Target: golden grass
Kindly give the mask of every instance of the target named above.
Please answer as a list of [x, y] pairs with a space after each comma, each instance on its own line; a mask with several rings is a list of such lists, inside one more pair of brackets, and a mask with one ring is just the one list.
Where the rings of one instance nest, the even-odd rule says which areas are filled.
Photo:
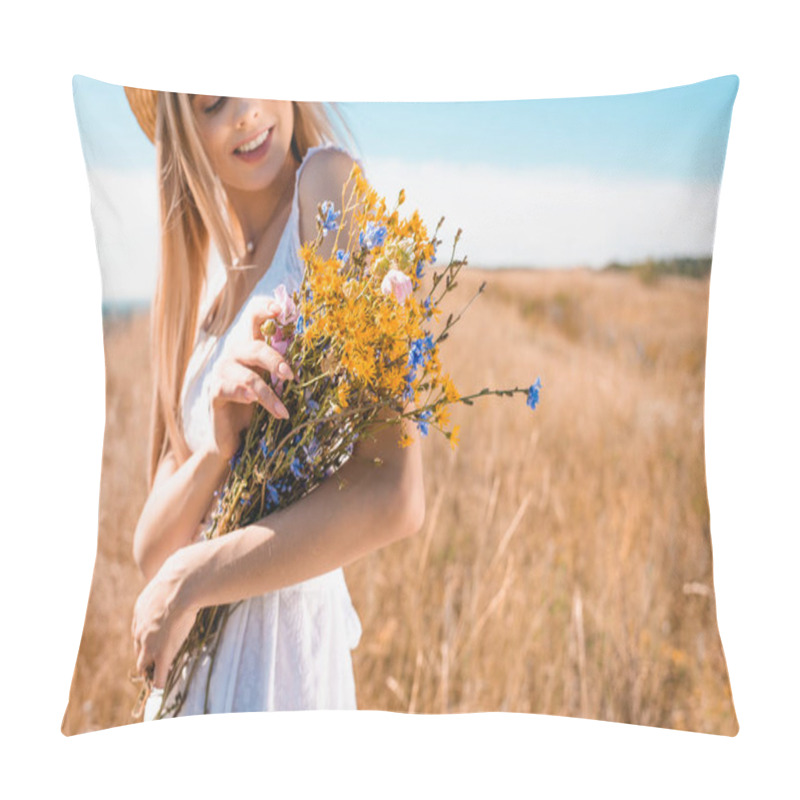
[[[535, 712], [734, 735], [738, 729], [716, 620], [703, 445], [703, 398], [709, 280], [668, 277], [646, 284], [627, 274], [582, 270], [489, 272], [472, 269], [463, 272], [451, 303], [454, 309], [467, 300], [484, 277], [490, 285], [443, 347], [443, 358], [461, 392], [542, 381], [541, 405], [533, 414], [520, 398], [488, 398], [452, 414], [463, 430], [457, 452], [434, 432], [424, 442], [428, 518], [420, 535], [375, 553], [346, 569], [349, 587], [365, 631], [353, 658], [360, 708], [426, 713], [492, 711]], [[146, 315], [106, 326], [107, 416], [101, 491], [99, 548], [85, 625], [63, 729], [68, 734], [126, 724], [137, 692], [127, 678], [134, 664], [129, 632], [133, 602], [144, 584], [131, 559], [131, 536], [145, 497], [145, 453], [149, 388]]]

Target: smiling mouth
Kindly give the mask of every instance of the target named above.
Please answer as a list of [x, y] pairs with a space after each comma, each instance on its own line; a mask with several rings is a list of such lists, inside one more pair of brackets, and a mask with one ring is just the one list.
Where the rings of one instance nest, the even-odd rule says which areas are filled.
[[255, 137], [240, 145], [232, 152], [237, 155], [247, 155], [252, 153], [265, 144], [270, 135], [272, 128], [266, 129]]

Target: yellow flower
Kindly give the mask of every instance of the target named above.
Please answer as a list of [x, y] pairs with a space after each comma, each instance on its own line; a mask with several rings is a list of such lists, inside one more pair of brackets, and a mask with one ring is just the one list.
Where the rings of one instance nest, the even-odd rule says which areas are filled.
[[459, 444], [459, 440], [460, 426], [456, 425], [453, 430], [448, 433], [447, 437], [450, 442], [451, 448], [455, 450]]
[[449, 423], [450, 417], [447, 405], [442, 405], [437, 407], [434, 413], [434, 418], [437, 424], [442, 428], [446, 427]]
[[452, 380], [449, 375], [445, 375], [443, 383], [443, 391], [448, 403], [453, 403], [458, 400], [459, 396], [458, 392]]

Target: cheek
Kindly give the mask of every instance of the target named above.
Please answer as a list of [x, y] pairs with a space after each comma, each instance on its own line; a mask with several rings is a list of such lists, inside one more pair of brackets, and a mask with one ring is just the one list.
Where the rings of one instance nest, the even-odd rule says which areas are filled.
[[223, 133], [218, 126], [209, 125], [207, 122], [204, 124], [198, 124], [198, 133], [205, 152], [215, 171], [219, 169], [227, 150], [227, 142]]

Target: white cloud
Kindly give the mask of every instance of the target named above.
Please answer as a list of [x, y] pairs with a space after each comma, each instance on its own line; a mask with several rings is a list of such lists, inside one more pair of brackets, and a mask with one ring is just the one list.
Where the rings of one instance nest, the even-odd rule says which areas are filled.
[[[438, 237], [443, 241], [439, 264], [449, 257], [457, 227], [464, 229], [456, 256], [466, 255], [473, 266], [602, 266], [612, 260], [629, 261], [651, 256], [700, 255], [711, 253], [717, 201], [716, 187], [676, 180], [622, 177], [609, 178], [576, 171], [532, 168], [516, 170], [484, 165], [460, 165], [436, 162], [412, 164], [394, 159], [363, 159], [368, 179], [392, 203], [400, 188], [406, 188], [405, 212], [418, 208], [431, 233], [441, 216], [447, 217]], [[102, 272], [104, 301], [151, 298], [158, 266], [158, 205], [155, 177], [150, 170], [120, 171], [98, 169], [89, 171], [93, 211]]]
[[363, 159], [367, 176], [376, 189], [392, 201], [401, 187], [406, 189], [406, 211], [417, 208], [431, 231], [443, 214], [446, 218], [439, 236], [449, 257], [456, 228], [464, 229], [456, 255], [467, 255], [470, 264], [477, 266], [602, 266], [612, 260], [627, 261], [651, 256], [704, 255], [711, 252], [717, 200], [717, 187], [677, 180], [627, 177], [609, 178], [573, 170], [527, 168], [516, 170], [485, 165], [460, 165], [437, 162], [410, 164], [396, 159]]
[[103, 301], [150, 300], [155, 286], [159, 256], [158, 233], [158, 201], [155, 174], [150, 170], [124, 170], [94, 169], [89, 171], [94, 226], [102, 277]]

